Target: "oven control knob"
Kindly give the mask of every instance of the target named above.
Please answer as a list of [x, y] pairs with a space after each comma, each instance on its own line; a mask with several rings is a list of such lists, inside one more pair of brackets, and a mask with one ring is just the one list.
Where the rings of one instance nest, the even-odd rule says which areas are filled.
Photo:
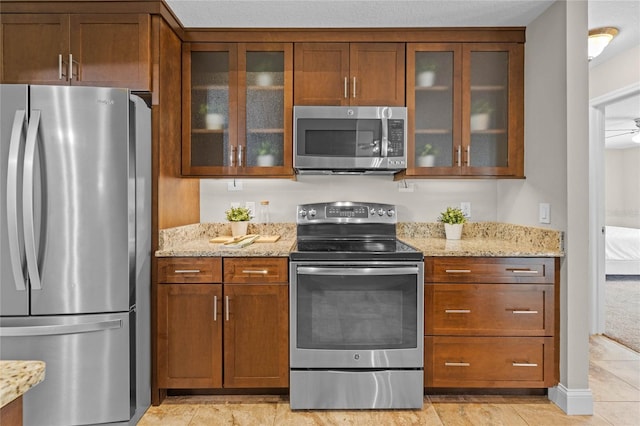
[[315, 209], [310, 209], [308, 213], [308, 217], [315, 217], [317, 212], [316, 211]]
[[385, 212], [384, 209], [380, 208], [377, 213], [378, 213], [379, 216], [383, 216]]
[[299, 212], [299, 216], [303, 218], [307, 216], [307, 211], [305, 209], [301, 209]]
[[396, 212], [392, 209], [388, 209], [390, 210], [387, 210], [387, 214], [389, 217], [393, 217], [395, 213]]
[[373, 216], [377, 213], [376, 212], [375, 208], [371, 208], [370, 211], [370, 215]]

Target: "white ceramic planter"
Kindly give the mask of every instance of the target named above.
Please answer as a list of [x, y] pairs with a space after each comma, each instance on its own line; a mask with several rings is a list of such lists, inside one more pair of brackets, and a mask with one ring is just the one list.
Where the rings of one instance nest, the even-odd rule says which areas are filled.
[[417, 76], [417, 80], [416, 85], [420, 87], [429, 87], [434, 85], [435, 81], [435, 71], [422, 71], [424, 72], [420, 72]]
[[257, 166], [262, 167], [269, 167], [274, 166], [275, 162], [275, 158], [273, 154], [269, 154], [265, 155], [258, 155], [256, 159]]
[[417, 166], [422, 167], [433, 167], [435, 163], [435, 156], [433, 155], [427, 155], [425, 156], [419, 156], [417, 159]]
[[232, 235], [233, 237], [242, 236], [247, 234], [248, 225], [248, 221], [241, 221], [237, 222], [230, 222]]
[[273, 77], [272, 73], [266, 72], [261, 72], [256, 74], [256, 85], [261, 86], [269, 86], [273, 85]]
[[453, 240], [460, 240], [462, 232], [463, 224], [448, 224], [444, 224], [445, 229], [446, 239]]
[[479, 113], [477, 114], [472, 114], [470, 118], [470, 131], [479, 130], [485, 130], [489, 128], [490, 113]]
[[216, 113], [207, 113], [205, 117], [205, 124], [206, 128], [214, 130], [223, 129], [224, 125], [224, 115]]

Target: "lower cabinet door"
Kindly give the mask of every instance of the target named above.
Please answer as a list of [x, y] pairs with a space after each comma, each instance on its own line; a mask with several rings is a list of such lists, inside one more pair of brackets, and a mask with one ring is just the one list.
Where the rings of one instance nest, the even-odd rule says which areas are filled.
[[554, 364], [553, 337], [468, 337], [446, 336], [426, 336], [425, 341], [425, 387], [462, 387], [529, 388], [550, 387], [557, 383]]
[[229, 388], [276, 387], [289, 387], [288, 338], [288, 284], [225, 284], [224, 289], [225, 304], [224, 339], [224, 387]]
[[158, 289], [158, 382], [160, 388], [221, 388], [222, 381], [222, 284], [159, 284]]

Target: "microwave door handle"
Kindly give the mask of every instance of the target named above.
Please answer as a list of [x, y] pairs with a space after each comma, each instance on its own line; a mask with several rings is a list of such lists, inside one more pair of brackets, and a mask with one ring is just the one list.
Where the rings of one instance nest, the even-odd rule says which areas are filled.
[[388, 114], [391, 111], [388, 111], [388, 107], [383, 107], [380, 115], [381, 117], [381, 148], [380, 153], [381, 157], [388, 157]]

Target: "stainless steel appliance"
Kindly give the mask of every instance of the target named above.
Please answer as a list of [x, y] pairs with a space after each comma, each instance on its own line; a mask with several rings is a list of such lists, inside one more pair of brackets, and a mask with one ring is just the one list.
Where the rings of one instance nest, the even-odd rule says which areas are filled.
[[0, 287], [0, 358], [5, 359], [33, 359], [46, 361], [46, 379], [24, 396], [24, 425], [78, 425], [102, 423], [135, 423], [150, 404], [150, 359], [149, 326], [150, 274], [151, 122], [150, 109], [142, 99], [125, 89], [49, 86], [0, 85], [2, 102], [0, 143], [1, 174], [0, 243], [1, 254]]
[[407, 112], [406, 107], [370, 106], [294, 106], [294, 167], [299, 174], [393, 174], [405, 169], [407, 162]]
[[297, 231], [297, 247], [290, 255], [290, 405], [292, 409], [393, 409], [402, 408], [421, 409], [423, 404], [423, 285], [424, 277], [423, 254], [396, 238], [396, 211], [393, 205], [373, 203], [333, 202], [298, 206]]

